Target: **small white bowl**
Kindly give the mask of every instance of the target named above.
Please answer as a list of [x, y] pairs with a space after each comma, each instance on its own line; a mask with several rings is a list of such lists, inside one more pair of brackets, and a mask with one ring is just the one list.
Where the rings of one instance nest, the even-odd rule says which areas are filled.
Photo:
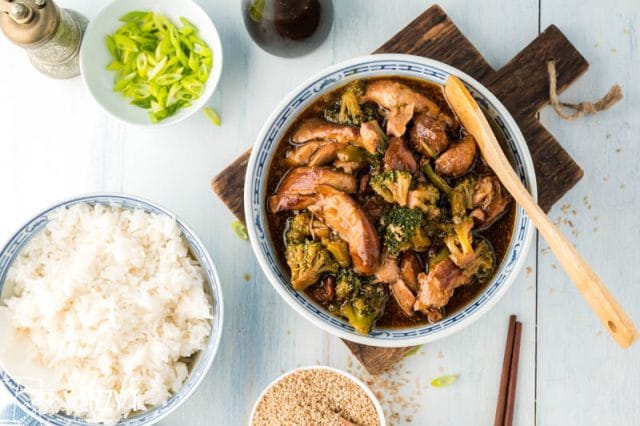
[[277, 378], [266, 387], [257, 399], [253, 406], [249, 422], [249, 426], [253, 424], [254, 417], [258, 406], [268, 391], [277, 383], [286, 377], [299, 371], [306, 370], [326, 370], [340, 375], [350, 380], [360, 387], [366, 394], [372, 402], [374, 406], [380, 422], [379, 426], [385, 426], [387, 425], [383, 409], [379, 401], [375, 396], [369, 387], [360, 380], [351, 374], [341, 370], [332, 367], [316, 365], [317, 366], [310, 366], [300, 367], [283, 374]]
[[[184, 120], [204, 106], [215, 90], [221, 75], [223, 60], [222, 46], [217, 30], [206, 12], [192, 0], [115, 0], [102, 9], [90, 22], [86, 30], [80, 51], [80, 64], [82, 77], [89, 91], [100, 106], [110, 115], [127, 123], [140, 126], [169, 126]], [[105, 68], [113, 60], [106, 46], [105, 36], [113, 33], [124, 24], [118, 18], [129, 12], [138, 10], [149, 11], [166, 15], [174, 24], [179, 25], [179, 17], [184, 16], [198, 28], [199, 35], [213, 52], [213, 64], [203, 95], [195, 101], [191, 107], [179, 110], [176, 114], [157, 123], [152, 123], [148, 115], [148, 110], [130, 104], [128, 99], [113, 90], [115, 73]]]

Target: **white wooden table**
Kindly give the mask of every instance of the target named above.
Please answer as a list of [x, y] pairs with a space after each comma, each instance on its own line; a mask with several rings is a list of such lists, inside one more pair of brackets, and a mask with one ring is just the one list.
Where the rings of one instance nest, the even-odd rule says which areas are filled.
[[[275, 104], [309, 74], [335, 62], [369, 53], [432, 4], [424, 1], [336, 0], [336, 17], [331, 35], [319, 49], [306, 57], [290, 60], [269, 56], [253, 44], [243, 26], [238, 1], [199, 0], [218, 27], [226, 54], [222, 80], [210, 103], [222, 116], [223, 126], [217, 129], [201, 113], [173, 128], [152, 130], [129, 127], [106, 116], [94, 103], [80, 80], [53, 81], [38, 74], [21, 51], [0, 36], [0, 239], [4, 240], [27, 219], [54, 201], [82, 193], [98, 191], [122, 191], [146, 197], [168, 207], [191, 224], [207, 245], [219, 269], [225, 298], [225, 327], [220, 349], [211, 371], [194, 396], [162, 425], [245, 425], [254, 401], [263, 388], [282, 372], [301, 365], [324, 364], [353, 371], [368, 380], [342, 342], [307, 323], [281, 300], [261, 273], [248, 244], [235, 236], [229, 224], [235, 219], [209, 189], [209, 179], [248, 147]], [[631, 425], [640, 423], [640, 344], [626, 351], [617, 347], [579, 296], [542, 240], [538, 240], [519, 279], [491, 312], [460, 333], [424, 347], [418, 355], [409, 358], [387, 379], [404, 382], [399, 393], [407, 404], [388, 402], [398, 395], [387, 392], [385, 407], [398, 413], [391, 423], [430, 425], [486, 425], [493, 421], [508, 315], [515, 312], [524, 323], [515, 425]], [[575, 101], [601, 96], [614, 81], [623, 84], [626, 98], [610, 112], [572, 122], [561, 121], [551, 109], [543, 111], [541, 119], [585, 170], [585, 177], [551, 212], [636, 321], [640, 321], [640, 197], [639, 136], [640, 132], [640, 7], [637, 0], [512, 0], [443, 0], [440, 4], [494, 67], [501, 66], [548, 25], [557, 24], [591, 63], [590, 71], [562, 96]], [[60, 0], [61, 6], [75, 8], [90, 18], [108, 0]], [[459, 374], [458, 383], [438, 390], [427, 386], [431, 379], [442, 374]], [[383, 390], [383, 379], [376, 379], [373, 390]], [[9, 397], [0, 390], [0, 407]]]

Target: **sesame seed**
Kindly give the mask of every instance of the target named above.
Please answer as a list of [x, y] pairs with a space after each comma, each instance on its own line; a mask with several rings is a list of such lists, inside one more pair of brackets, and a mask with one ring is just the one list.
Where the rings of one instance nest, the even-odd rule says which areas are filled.
[[321, 369], [307, 369], [297, 371], [288, 375], [277, 382], [268, 390], [258, 404], [253, 420], [252, 426], [302, 425], [337, 426], [348, 424], [354, 424], [360, 426], [378, 426], [380, 422], [373, 402], [361, 387], [350, 379], [332, 371]]

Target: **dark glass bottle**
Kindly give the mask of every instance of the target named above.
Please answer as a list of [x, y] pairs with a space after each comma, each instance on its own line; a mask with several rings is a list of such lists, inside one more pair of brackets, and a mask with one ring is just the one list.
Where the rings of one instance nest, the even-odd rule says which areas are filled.
[[242, 0], [242, 12], [245, 25], [252, 39], [264, 50], [275, 55], [285, 57], [294, 57], [306, 54], [318, 47], [324, 40], [330, 31], [333, 20], [333, 5], [331, 0]]

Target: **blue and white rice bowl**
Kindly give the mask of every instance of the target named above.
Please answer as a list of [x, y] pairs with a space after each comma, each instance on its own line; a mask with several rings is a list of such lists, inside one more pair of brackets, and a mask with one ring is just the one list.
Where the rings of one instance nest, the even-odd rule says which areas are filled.
[[[139, 426], [157, 423], [176, 409], [191, 395], [204, 378], [212, 364], [220, 342], [223, 320], [223, 301], [219, 278], [215, 266], [204, 245], [186, 224], [167, 210], [153, 203], [134, 196], [122, 194], [90, 194], [58, 203], [37, 215], [18, 230], [4, 246], [0, 252], [0, 301], [11, 297], [13, 290], [4, 286], [7, 274], [12, 264], [32, 238], [44, 228], [49, 221], [49, 215], [59, 209], [79, 204], [101, 204], [129, 209], [140, 209], [144, 211], [174, 218], [194, 258], [198, 260], [206, 277], [205, 292], [210, 299], [212, 307], [211, 332], [206, 348], [194, 355], [188, 376], [180, 389], [162, 404], [140, 413], [133, 413], [128, 417], [119, 421], [117, 426]], [[56, 426], [86, 426], [91, 424], [80, 418], [69, 416], [62, 413], [52, 414], [41, 413], [32, 402], [22, 386], [5, 371], [0, 368], [0, 383], [7, 389], [21, 409], [42, 424]]]
[[476, 80], [459, 70], [435, 60], [405, 54], [380, 54], [357, 58], [334, 65], [311, 77], [291, 92], [275, 109], [264, 125], [254, 145], [248, 164], [245, 186], [245, 211], [249, 237], [260, 266], [275, 289], [298, 313], [322, 329], [336, 336], [355, 342], [369, 345], [387, 347], [400, 347], [422, 344], [444, 337], [462, 329], [477, 320], [492, 307], [505, 293], [517, 276], [524, 263], [534, 235], [534, 228], [521, 206], [516, 207], [513, 234], [506, 253], [493, 278], [479, 294], [460, 310], [436, 323], [407, 328], [374, 328], [367, 336], [359, 334], [345, 321], [332, 315], [303, 293], [295, 290], [290, 285], [289, 272], [281, 266], [269, 234], [266, 216], [267, 179], [271, 163], [278, 144], [290, 126], [303, 111], [320, 97], [354, 80], [376, 77], [409, 77], [443, 85], [451, 74], [462, 80], [478, 103], [504, 143], [508, 156], [512, 158], [514, 169], [530, 193], [536, 196], [537, 192], [534, 167], [526, 142], [514, 119], [498, 99]]

